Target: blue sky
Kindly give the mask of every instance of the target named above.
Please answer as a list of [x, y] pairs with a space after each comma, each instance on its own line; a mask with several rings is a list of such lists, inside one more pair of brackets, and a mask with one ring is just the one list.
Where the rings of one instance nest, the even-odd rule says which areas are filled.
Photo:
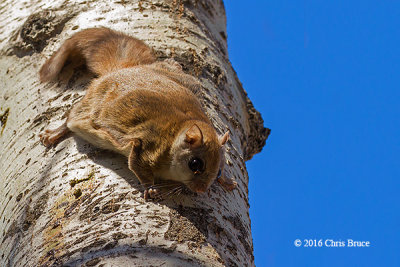
[[[400, 140], [400, 2], [395, 0], [365, 1], [299, 1], [272, 0], [268, 1], [225, 1], [228, 27], [228, 47], [231, 61], [256, 108], [262, 113], [266, 127], [273, 129], [264, 150], [247, 163], [250, 180], [250, 207], [256, 266], [400, 266]], [[345, 241], [349, 239], [371, 242], [370, 248], [328, 247], [315, 248], [294, 247], [295, 239], [307, 239]]]

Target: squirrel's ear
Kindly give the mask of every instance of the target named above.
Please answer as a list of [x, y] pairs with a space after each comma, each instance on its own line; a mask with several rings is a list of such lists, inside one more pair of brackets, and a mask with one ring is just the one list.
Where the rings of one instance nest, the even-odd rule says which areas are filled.
[[192, 148], [194, 148], [198, 147], [202, 144], [203, 140], [203, 135], [199, 127], [195, 124], [187, 130], [186, 134], [185, 141], [190, 144]]
[[227, 131], [224, 135], [220, 136], [219, 137], [219, 142], [222, 147], [229, 139], [229, 131]]

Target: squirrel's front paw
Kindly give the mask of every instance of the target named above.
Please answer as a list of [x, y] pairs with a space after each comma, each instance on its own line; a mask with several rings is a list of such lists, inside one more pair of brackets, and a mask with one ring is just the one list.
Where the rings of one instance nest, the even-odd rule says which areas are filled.
[[216, 180], [219, 182], [219, 183], [225, 190], [230, 191], [234, 190], [237, 186], [237, 182], [235, 180], [223, 177], [221, 177]]
[[150, 187], [144, 191], [144, 198], [146, 201], [151, 200], [160, 200], [161, 198], [161, 193], [159, 189]]

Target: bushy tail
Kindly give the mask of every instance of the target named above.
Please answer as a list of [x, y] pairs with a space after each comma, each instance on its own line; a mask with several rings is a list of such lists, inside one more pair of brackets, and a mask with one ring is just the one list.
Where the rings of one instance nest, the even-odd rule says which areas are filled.
[[45, 82], [55, 79], [58, 74], [61, 70], [67, 59], [74, 61], [83, 57], [89, 69], [96, 74], [100, 76], [119, 69], [130, 67], [141, 64], [149, 64], [155, 62], [155, 58], [152, 53], [152, 50], [143, 42], [137, 39], [104, 27], [102, 28], [92, 28], [81, 31], [77, 33], [67, 40], [44, 64], [40, 70], [40, 81]]

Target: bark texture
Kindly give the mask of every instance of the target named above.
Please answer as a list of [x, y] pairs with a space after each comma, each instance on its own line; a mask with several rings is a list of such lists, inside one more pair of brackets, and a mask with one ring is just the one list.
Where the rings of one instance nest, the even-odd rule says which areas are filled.
[[[225, 11], [222, 1], [212, 0], [86, 1], [8, 1], [0, 4], [0, 129], [0, 235], [0, 266], [160, 266], [254, 266], [248, 202], [248, 177], [244, 162], [262, 149], [269, 132], [263, 125], [263, 121], [244, 91], [228, 59]], [[153, 48], [160, 59], [171, 57], [183, 65], [185, 71], [199, 78], [203, 85], [201, 101], [219, 134], [229, 129], [232, 135], [226, 153], [225, 175], [236, 179], [239, 187], [232, 192], [227, 192], [215, 183], [205, 195], [197, 195], [191, 192], [157, 203], [143, 201], [143, 188], [129, 170], [125, 158], [108, 151], [98, 149], [76, 137], [65, 139], [53, 149], [46, 149], [39, 142], [38, 134], [46, 127], [60, 125], [66, 113], [85, 93], [85, 88], [93, 77], [84, 67], [67, 65], [55, 83], [41, 84], [37, 74], [41, 64], [55, 51], [65, 39], [83, 28], [104, 26], [127, 33], [144, 41]]]

